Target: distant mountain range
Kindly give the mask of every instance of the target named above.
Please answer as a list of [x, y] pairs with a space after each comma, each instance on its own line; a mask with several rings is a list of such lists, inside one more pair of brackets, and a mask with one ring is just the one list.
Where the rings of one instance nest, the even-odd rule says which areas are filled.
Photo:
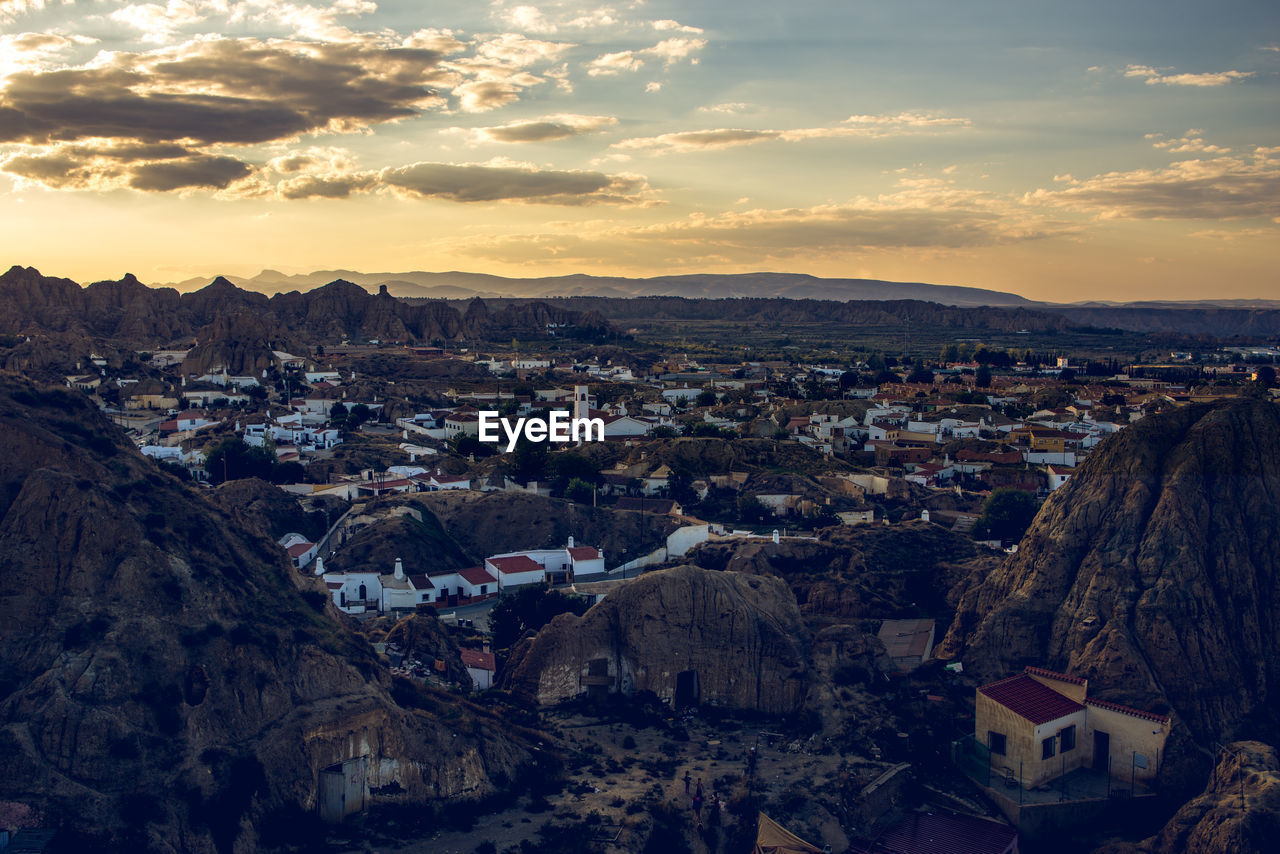
[[[697, 274], [636, 278], [584, 275], [526, 278], [513, 278], [479, 273], [418, 271], [369, 273], [338, 269], [291, 275], [268, 269], [253, 276], [224, 276], [243, 289], [266, 294], [308, 290], [342, 279], [376, 292], [384, 284], [390, 295], [398, 297], [455, 300], [479, 296], [483, 298], [519, 298], [676, 296], [694, 299], [777, 298], [843, 301], [856, 300], [918, 300], [959, 307], [998, 307], [1049, 308], [1053, 307], [1171, 309], [1187, 308], [1280, 309], [1280, 300], [1248, 299], [1125, 302], [1097, 301], [1063, 304], [1036, 301], [1011, 293], [973, 287], [870, 279], [822, 278], [805, 274], [766, 272], [735, 274]], [[209, 275], [163, 285], [185, 293], [205, 287], [214, 277]]]

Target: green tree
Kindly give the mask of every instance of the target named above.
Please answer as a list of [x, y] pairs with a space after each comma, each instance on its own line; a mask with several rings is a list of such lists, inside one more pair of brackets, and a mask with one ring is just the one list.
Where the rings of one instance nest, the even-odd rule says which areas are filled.
[[769, 508], [762, 503], [755, 495], [748, 494], [740, 497], [738, 503], [739, 518], [745, 523], [765, 523], [773, 517]]
[[592, 483], [580, 478], [573, 478], [569, 482], [564, 491], [565, 498], [580, 504], [592, 504], [595, 493], [595, 488]]
[[372, 411], [365, 403], [358, 403], [351, 407], [347, 417], [347, 422], [350, 429], [355, 429], [369, 420], [372, 416]]
[[992, 379], [992, 371], [988, 365], [984, 364], [977, 369], [975, 377], [975, 385], [979, 388], [990, 388]]
[[589, 606], [585, 601], [542, 586], [527, 586], [499, 599], [490, 612], [489, 621], [495, 648], [508, 649], [528, 631], [538, 631], [560, 613], [584, 614]]
[[999, 539], [1003, 541], [1016, 541], [1022, 538], [1038, 511], [1039, 503], [1033, 494], [1022, 490], [1010, 488], [1003, 488], [994, 490], [984, 503], [982, 514], [972, 530], [975, 539]]
[[512, 475], [515, 480], [525, 483], [532, 481], [542, 482], [547, 479], [548, 469], [548, 451], [546, 442], [533, 442], [526, 438], [522, 433], [512, 453]]
[[931, 384], [935, 381], [933, 372], [923, 367], [917, 367], [907, 376], [907, 382], [914, 383]]
[[265, 448], [253, 448], [237, 437], [229, 437], [218, 444], [206, 453], [205, 469], [212, 484], [220, 484], [226, 481], [255, 477], [270, 480], [276, 460], [273, 452]]

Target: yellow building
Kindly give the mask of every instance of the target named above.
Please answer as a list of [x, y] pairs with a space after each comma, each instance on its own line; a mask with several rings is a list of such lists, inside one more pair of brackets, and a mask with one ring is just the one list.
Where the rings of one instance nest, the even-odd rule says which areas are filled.
[[1169, 717], [1089, 697], [1085, 679], [1035, 667], [1027, 667], [1023, 673], [977, 688], [975, 716], [975, 739], [989, 750], [992, 774], [1017, 782], [1025, 789], [1035, 788], [1084, 766], [1126, 781], [1150, 781], [1158, 775], [1171, 722]]

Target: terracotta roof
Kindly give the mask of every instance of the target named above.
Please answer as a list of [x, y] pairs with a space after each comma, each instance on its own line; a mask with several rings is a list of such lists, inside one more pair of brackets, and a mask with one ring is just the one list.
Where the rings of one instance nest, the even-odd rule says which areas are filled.
[[596, 547], [586, 546], [581, 546], [568, 549], [569, 554], [573, 561], [578, 561], [593, 560], [600, 557], [599, 551]]
[[1078, 685], [1086, 685], [1088, 681], [1083, 678], [1035, 666], [1028, 666], [1024, 668], [1024, 673], [1039, 676], [1046, 678]]
[[1082, 710], [1084, 706], [1066, 697], [1025, 674], [1020, 674], [978, 688], [979, 692], [1034, 724], [1042, 724]]
[[422, 574], [416, 574], [408, 576], [411, 585], [418, 590], [423, 591], [432, 589], [434, 586], [428, 575]]
[[290, 557], [299, 557], [315, 547], [315, 544], [308, 542], [301, 542], [287, 548], [287, 551]]
[[517, 556], [491, 558], [487, 559], [500, 573], [505, 574], [523, 573], [537, 571], [542, 572], [545, 568], [526, 555], [515, 555]]
[[463, 579], [472, 584], [486, 584], [495, 582], [497, 580], [482, 566], [476, 566], [461, 570], [458, 573]]
[[1170, 721], [1169, 717], [1136, 709], [1125, 705], [1092, 698], [1086, 698], [1087, 705], [1109, 710], [1160, 723], [1167, 725]]
[[496, 659], [494, 653], [465, 648], [459, 650], [462, 662], [466, 667], [488, 671], [492, 672], [496, 670]]

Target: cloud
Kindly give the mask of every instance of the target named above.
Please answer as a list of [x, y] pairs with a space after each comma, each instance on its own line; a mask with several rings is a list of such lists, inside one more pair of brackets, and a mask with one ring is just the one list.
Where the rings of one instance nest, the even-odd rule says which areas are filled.
[[593, 132], [618, 124], [615, 117], [566, 114], [546, 116], [536, 120], [512, 122], [501, 126], [472, 129], [469, 133], [476, 142], [523, 143], [552, 141]]
[[569, 170], [541, 170], [525, 164], [498, 165], [434, 163], [425, 162], [383, 171], [378, 175], [381, 183], [396, 190], [400, 195], [419, 198], [438, 198], [461, 202], [515, 201], [544, 204], [581, 205], [602, 203], [639, 204], [648, 186], [642, 177], [631, 175], [608, 175], [600, 172]]
[[1092, 213], [1102, 218], [1234, 220], [1266, 217], [1280, 222], [1280, 160], [1269, 149], [1255, 149], [1252, 157], [1227, 156], [1181, 161], [1164, 168], [1109, 173], [1082, 180], [1064, 175], [1060, 182], [1067, 186], [1058, 190], [1039, 189], [1027, 197], [1030, 202]]
[[118, 53], [103, 55], [94, 65], [12, 75], [0, 96], [0, 142], [36, 143], [97, 137], [158, 141], [190, 140], [199, 143], [251, 144], [294, 137], [305, 132], [349, 130], [410, 117], [443, 102], [435, 87], [441, 54], [425, 49], [271, 40], [209, 38], [143, 54]]
[[207, 188], [222, 189], [252, 173], [252, 167], [232, 156], [196, 155], [185, 159], [140, 164], [132, 169], [128, 185], [134, 189], [145, 191], [169, 191], [188, 188]]
[[1148, 66], [1136, 65], [1127, 65], [1124, 73], [1124, 77], [1142, 78], [1147, 85], [1164, 85], [1206, 87], [1216, 87], [1253, 76], [1254, 72], [1229, 71], [1193, 74], [1194, 73], [1171, 74], [1166, 73], [1174, 69], [1159, 69]]
[[40, 10], [49, 6], [60, 5], [67, 5], [73, 0], [0, 0], [0, 21], [7, 21], [14, 20], [27, 13]]
[[279, 182], [276, 189], [280, 197], [287, 200], [294, 200], [312, 198], [346, 198], [354, 193], [368, 191], [376, 185], [377, 179], [374, 174], [365, 172], [329, 175], [305, 175]]
[[695, 64], [698, 60], [692, 56], [706, 46], [707, 40], [699, 38], [673, 37], [662, 41], [651, 47], [638, 50], [628, 50], [604, 54], [592, 60], [586, 66], [589, 76], [613, 76], [626, 72], [636, 71], [643, 67], [648, 60], [660, 60], [664, 67], [668, 67], [686, 58]]
[[971, 126], [970, 120], [964, 118], [927, 116], [916, 114], [900, 114], [896, 116], [852, 116], [837, 126], [788, 129], [752, 129], [730, 128], [675, 132], [649, 137], [627, 139], [614, 144], [612, 148], [628, 150], [641, 150], [656, 154], [679, 153], [714, 150], [775, 140], [790, 142], [829, 138], [877, 138], [950, 129], [964, 129]]
[[1147, 134], [1145, 138], [1153, 140], [1152, 144], [1154, 148], [1168, 151], [1172, 153], [1208, 153], [1215, 154], [1228, 153], [1232, 149], [1207, 143], [1201, 135], [1203, 131], [1192, 128], [1185, 136], [1174, 139], [1164, 139], [1162, 134]]
[[699, 112], [723, 114], [736, 114], [749, 111], [751, 107], [749, 104], [741, 102], [731, 102], [704, 106], [698, 108]]
[[11, 155], [0, 166], [3, 171], [54, 189], [105, 191], [124, 188], [160, 192], [192, 188], [222, 189], [248, 176], [253, 170], [251, 166], [233, 157], [200, 153], [176, 144], [116, 144], [110, 141], [97, 141], [91, 144], [76, 145], [64, 144], [37, 151]]
[[613, 76], [624, 72], [635, 71], [643, 67], [644, 62], [635, 51], [628, 50], [601, 55], [587, 64], [588, 74], [592, 76]]
[[77, 47], [93, 44], [97, 40], [85, 36], [54, 33], [43, 33], [25, 32], [16, 34], [0, 34], [0, 79], [17, 71], [30, 70], [41, 70], [50, 66], [53, 59], [64, 53]]
[[652, 28], [659, 31], [675, 31], [692, 34], [701, 34], [704, 32], [701, 28], [683, 25], [674, 20], [668, 19], [650, 21]]

